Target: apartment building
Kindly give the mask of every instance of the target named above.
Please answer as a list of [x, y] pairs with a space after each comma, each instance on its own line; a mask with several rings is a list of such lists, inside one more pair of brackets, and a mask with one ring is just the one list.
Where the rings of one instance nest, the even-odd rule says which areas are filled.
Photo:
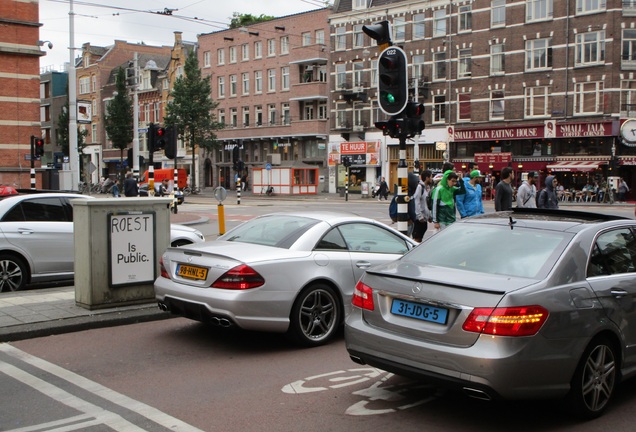
[[[235, 146], [239, 148], [239, 157], [245, 168], [241, 175], [247, 174], [250, 179], [257, 169], [285, 167], [293, 171], [292, 178], [295, 185], [317, 185], [318, 191], [327, 190], [327, 155], [329, 124], [328, 102], [329, 94], [329, 58], [330, 48], [328, 16], [330, 9], [321, 9], [278, 18], [249, 26], [199, 35], [198, 41], [199, 49], [198, 54], [203, 76], [211, 79], [211, 97], [218, 105], [215, 112], [216, 120], [225, 126], [215, 134], [222, 147], [204, 156], [201, 182], [202, 186], [219, 185], [229, 188], [234, 187], [236, 174], [232, 157]], [[262, 188], [256, 186], [253, 193], [260, 193]]]
[[[63, 168], [64, 158], [64, 150], [60, 145], [58, 141], [60, 127], [59, 122], [60, 116], [64, 111], [68, 109], [68, 72], [49, 70], [40, 74], [40, 112], [41, 134], [44, 140], [44, 144], [45, 153], [42, 157], [42, 161], [48, 165], [51, 164], [53, 168], [59, 170]], [[57, 189], [60, 183], [55, 181], [48, 186], [53, 189]]]
[[[634, 99], [636, 55], [636, 2], [628, 0], [529, 0], [512, 2], [504, 0], [440, 1], [336, 0], [330, 22], [333, 41], [332, 64], [332, 117], [330, 141], [344, 143], [356, 130], [384, 118], [377, 107], [375, 64], [379, 53], [375, 44], [362, 31], [362, 25], [387, 20], [392, 24], [393, 43], [406, 50], [410, 66], [409, 86], [414, 97], [425, 104], [425, 132], [407, 145], [407, 162], [411, 167], [416, 159], [426, 168], [438, 169], [443, 158], [449, 159], [459, 168], [474, 160], [482, 171], [494, 176], [507, 165], [520, 172], [539, 170], [544, 175], [555, 172], [565, 185], [576, 186], [603, 176], [622, 175], [632, 187], [636, 186], [635, 138], [627, 136], [622, 124], [636, 116]], [[397, 179], [397, 140], [382, 137], [380, 171], [394, 184]], [[363, 166], [359, 176], [368, 179], [379, 171]], [[342, 101], [361, 88], [367, 100], [353, 95], [354, 103]], [[367, 142], [374, 134], [365, 129]]]
[[[30, 188], [31, 146], [31, 136], [40, 137], [40, 88], [39, 59], [46, 53], [39, 48], [43, 45], [39, 39], [39, 12], [37, 0], [0, 0], [0, 73], [0, 184], [16, 185], [25, 188]], [[36, 168], [36, 186], [42, 187], [42, 173], [40, 161], [33, 161]]]
[[[77, 87], [77, 102], [78, 110], [77, 123], [81, 130], [87, 130], [88, 134], [85, 139], [87, 146], [84, 150], [82, 169], [85, 177], [91, 182], [98, 182], [101, 176], [108, 176], [126, 168], [120, 166], [120, 151], [112, 147], [112, 143], [108, 140], [104, 125], [104, 120], [107, 105], [113, 96], [114, 86], [114, 75], [119, 67], [127, 68], [136, 53], [142, 59], [141, 68], [151, 65], [147, 73], [149, 77], [153, 68], [152, 63], [166, 67], [170, 60], [171, 47], [167, 46], [158, 47], [140, 44], [132, 44], [124, 41], [116, 40], [113, 45], [106, 47], [99, 47], [86, 43], [82, 45], [81, 56], [76, 65]], [[90, 165], [99, 168], [91, 172]], [[161, 94], [157, 91], [157, 98], [161, 100]], [[155, 85], [156, 81], [148, 84]], [[144, 138], [142, 133], [139, 138]]]

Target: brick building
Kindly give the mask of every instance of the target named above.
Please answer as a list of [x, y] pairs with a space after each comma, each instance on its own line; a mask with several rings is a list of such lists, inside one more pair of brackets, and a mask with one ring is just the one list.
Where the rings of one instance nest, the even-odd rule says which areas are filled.
[[[89, 182], [98, 182], [100, 176], [112, 175], [126, 168], [119, 166], [120, 160], [120, 151], [114, 148], [107, 138], [104, 126], [104, 119], [106, 107], [113, 95], [114, 87], [114, 75], [119, 67], [126, 68], [133, 59], [135, 51], [143, 61], [139, 66], [143, 69], [151, 60], [156, 65], [161, 65], [161, 70], [169, 64], [171, 47], [167, 46], [161, 47], [137, 44], [131, 44], [124, 41], [116, 40], [113, 46], [105, 47], [97, 47], [85, 42], [82, 47], [81, 57], [76, 66], [78, 115], [77, 120], [80, 129], [88, 130], [88, 134], [85, 140], [87, 146], [84, 150], [82, 169], [85, 179], [89, 171], [88, 167], [91, 163], [100, 169], [95, 170], [89, 178]], [[142, 81], [142, 86], [146, 83], [150, 86], [163, 85], [163, 80]], [[159, 110], [159, 118], [163, 117], [163, 107], [160, 103]], [[162, 98], [157, 91], [157, 99]], [[144, 134], [140, 134], [140, 140], [144, 138]], [[150, 87], [144, 90], [149, 90], [155, 87]]]
[[[39, 58], [46, 53], [40, 50], [39, 37], [39, 12], [37, 0], [18, 1], [14, 0], [0, 0], [0, 73], [0, 184], [16, 185], [26, 188], [30, 188], [31, 136], [40, 136], [40, 89]], [[39, 161], [35, 161], [37, 186], [42, 187], [42, 178]]]
[[[239, 146], [241, 160], [250, 176], [267, 165], [287, 167], [295, 173], [292, 177], [294, 185], [317, 184], [321, 190], [326, 187], [327, 165], [329, 54], [330, 50], [328, 17], [330, 9], [321, 9], [287, 16], [237, 29], [231, 29], [200, 35], [198, 39], [198, 54], [203, 76], [209, 76], [211, 81], [211, 99], [219, 103], [215, 113], [216, 120], [225, 124], [225, 128], [216, 132], [221, 149], [205, 156], [200, 179], [202, 186], [219, 185], [229, 188], [234, 186], [235, 172], [232, 161], [233, 147]], [[262, 188], [256, 187], [253, 193], [260, 193]]]
[[[394, 43], [406, 51], [410, 67], [410, 89], [426, 107], [424, 132], [406, 147], [409, 167], [417, 159], [427, 168], [439, 169], [444, 155], [458, 167], [477, 160], [481, 169], [496, 177], [503, 166], [512, 166], [518, 171], [540, 170], [543, 177], [551, 172], [557, 173], [563, 184], [576, 187], [597, 178], [620, 174], [636, 187], [635, 146], [621, 135], [621, 126], [626, 119], [636, 116], [634, 101], [636, 53], [636, 2], [624, 0], [582, 1], [529, 0], [518, 2], [502, 0], [476, 0], [471, 2], [387, 0], [336, 0], [330, 20], [332, 43], [332, 117], [330, 143], [344, 143], [345, 138], [383, 118], [377, 106], [375, 69], [379, 52], [375, 44], [362, 31], [362, 25], [385, 20], [392, 23]], [[397, 140], [383, 137], [372, 131], [366, 133], [366, 142], [373, 142], [376, 137], [382, 142], [380, 169], [361, 164], [358, 177], [368, 181], [380, 172], [395, 184], [397, 177]]]

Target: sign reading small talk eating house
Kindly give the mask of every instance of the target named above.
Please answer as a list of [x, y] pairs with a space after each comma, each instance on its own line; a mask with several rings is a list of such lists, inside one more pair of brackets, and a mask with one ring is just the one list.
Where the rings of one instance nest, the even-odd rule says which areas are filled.
[[111, 287], [136, 284], [153, 283], [156, 277], [155, 270], [155, 212], [132, 212], [108, 213], [109, 253], [109, 283]]

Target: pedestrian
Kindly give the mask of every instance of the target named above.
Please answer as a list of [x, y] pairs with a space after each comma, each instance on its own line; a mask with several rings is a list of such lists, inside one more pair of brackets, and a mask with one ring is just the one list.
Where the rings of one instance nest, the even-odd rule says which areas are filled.
[[537, 208], [536, 200], [537, 202], [537, 194], [536, 183], [539, 179], [539, 175], [537, 171], [532, 171], [528, 173], [528, 179], [522, 183], [517, 192], [517, 200], [516, 198], [518, 208]]
[[558, 182], [555, 176], [551, 175], [546, 178], [545, 183], [546, 187], [539, 192], [537, 200], [537, 208], [548, 209], [558, 209], [558, 199], [556, 191], [557, 186]]
[[124, 195], [127, 197], [135, 197], [139, 196], [138, 185], [136, 180], [133, 176], [133, 172], [128, 172], [125, 177], [124, 184], [123, 182]]
[[479, 170], [472, 170], [468, 176], [459, 181], [463, 181], [466, 191], [464, 195], [457, 195], [456, 200], [457, 208], [462, 219], [463, 218], [480, 214], [484, 214], [484, 210], [482, 200], [482, 191], [481, 182], [484, 177]]
[[451, 170], [447, 170], [433, 191], [433, 205], [431, 218], [435, 228], [440, 230], [443, 229], [456, 221], [456, 216], [455, 197], [465, 193], [465, 186], [464, 182], [460, 180], [458, 174]]
[[514, 179], [514, 173], [512, 167], [504, 167], [501, 172], [501, 179], [495, 189], [495, 211], [506, 211], [512, 209], [513, 194], [512, 183]]
[[619, 178], [618, 195], [618, 201], [621, 202], [626, 202], [626, 197], [628, 191], [629, 193], [629, 188], [627, 184], [623, 178]]
[[111, 189], [111, 194], [112, 192], [113, 197], [120, 197], [120, 193], [118, 183], [115, 181]]
[[416, 221], [415, 219], [412, 235], [413, 239], [418, 242], [421, 242], [428, 226], [428, 221], [431, 220], [431, 212], [427, 205], [427, 198], [430, 192], [430, 187], [432, 184], [432, 172], [429, 170], [424, 170], [420, 175], [420, 180], [413, 197], [415, 205]]
[[385, 179], [385, 177], [381, 177], [381, 179], [378, 192], [378, 201], [379, 201], [383, 198], [388, 201], [389, 188], [387, 183]]
[[155, 187], [155, 195], [160, 196], [158, 197], [167, 196], [169, 195], [168, 187], [169, 189], [169, 179], [165, 178]]
[[466, 179], [470, 180], [470, 176], [472, 172], [472, 171], [477, 170], [479, 169], [477, 165], [473, 162], [469, 162], [467, 165], [467, 169], [465, 173], [463, 178]]

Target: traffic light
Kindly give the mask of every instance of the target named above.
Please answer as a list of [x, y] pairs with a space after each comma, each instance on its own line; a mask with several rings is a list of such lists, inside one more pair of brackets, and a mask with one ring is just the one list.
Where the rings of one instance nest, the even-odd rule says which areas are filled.
[[373, 39], [377, 41], [378, 46], [385, 48], [392, 45], [391, 38], [391, 31], [390, 24], [387, 20], [369, 25], [364, 25], [362, 28], [363, 32]]
[[347, 156], [343, 156], [345, 157], [342, 157], [342, 163], [344, 167], [349, 168], [352, 164], [351, 158]]
[[148, 126], [147, 139], [148, 150], [150, 154], [154, 153], [155, 149], [156, 131], [156, 129], [159, 127], [151, 122]]
[[238, 145], [235, 145], [232, 150], [232, 160], [233, 164], [236, 164], [238, 161], [240, 157], [240, 150]]
[[167, 142], [167, 129], [163, 127], [156, 127], [155, 132], [155, 136], [154, 149], [155, 151], [160, 150], [166, 148]]
[[44, 140], [41, 138], [35, 138], [35, 156], [39, 157], [44, 155]]
[[174, 126], [170, 126], [164, 129], [166, 135], [165, 139], [166, 143], [164, 150], [165, 156], [169, 159], [175, 159], [177, 155], [177, 128]]
[[132, 148], [128, 148], [127, 153], [127, 166], [132, 169], [133, 165], [133, 150]]
[[406, 106], [408, 101], [408, 79], [407, 58], [405, 53], [401, 48], [392, 46], [385, 49], [380, 55], [378, 63], [378, 100], [381, 110], [388, 115], [396, 115], [402, 112]]
[[408, 132], [411, 137], [417, 135], [421, 135], [422, 130], [425, 128], [425, 124], [422, 118], [424, 111], [424, 105], [416, 102], [409, 102], [406, 107], [405, 112], [406, 116], [408, 120]]

